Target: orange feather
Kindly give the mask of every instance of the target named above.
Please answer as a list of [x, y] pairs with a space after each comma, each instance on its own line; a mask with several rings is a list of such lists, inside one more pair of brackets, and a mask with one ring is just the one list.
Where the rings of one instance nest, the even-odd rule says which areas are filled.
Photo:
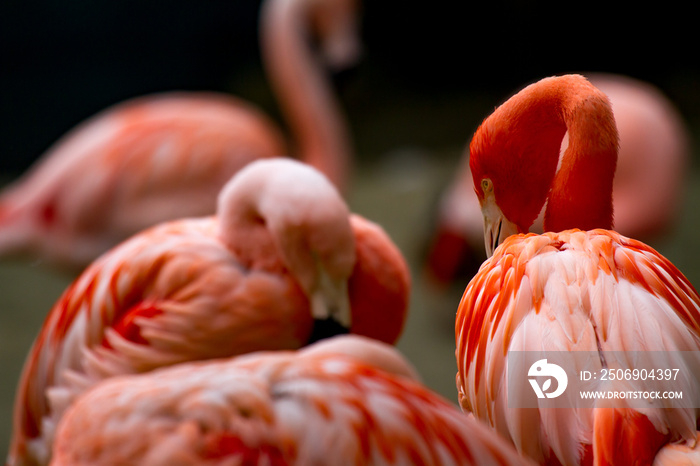
[[177, 462], [189, 464], [239, 464], [308, 465], [397, 465], [401, 464], [460, 465], [532, 465], [500, 437], [421, 384], [416, 378], [415, 371], [393, 347], [357, 336], [339, 336], [297, 351], [261, 352], [233, 359], [185, 364], [140, 375], [118, 377], [95, 386], [70, 408], [58, 428], [54, 465], [153, 464], [154, 459], [166, 464]]

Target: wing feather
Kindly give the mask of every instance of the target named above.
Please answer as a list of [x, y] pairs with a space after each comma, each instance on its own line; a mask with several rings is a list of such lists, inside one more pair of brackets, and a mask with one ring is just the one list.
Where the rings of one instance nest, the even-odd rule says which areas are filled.
[[385, 372], [346, 355], [303, 351], [297, 352], [258, 353], [233, 359], [184, 364], [139, 375], [113, 378], [94, 387], [70, 408], [59, 428], [54, 459], [58, 465], [102, 464], [101, 461], [146, 464], [157, 458], [160, 464], [184, 458], [195, 464], [203, 463], [205, 458], [218, 457], [223, 465], [241, 458], [245, 464], [270, 464], [347, 465], [433, 464], [448, 465], [492, 464], [497, 465], [530, 465], [491, 431], [415, 381], [400, 375]]
[[[119, 374], [141, 372], [185, 361], [220, 357], [263, 349], [299, 347], [309, 334], [312, 326], [305, 297], [292, 278], [281, 278], [264, 272], [244, 271], [217, 240], [214, 218], [170, 222], [154, 228], [125, 242], [93, 263], [63, 295], [50, 312], [31, 351], [20, 381], [15, 408], [14, 434], [20, 439], [37, 437], [43, 418], [50, 415], [54, 423], [59, 419], [67, 402], [83, 391], [86, 386], [103, 378]], [[56, 408], [48, 406], [47, 390], [52, 392], [50, 398], [63, 401]], [[259, 313], [257, 309], [273, 309]], [[283, 304], [271, 306], [274, 301]]]
[[[589, 409], [508, 409], [508, 394], [518, 397], [518, 390], [508, 391], [507, 364], [503, 363], [507, 351], [577, 351], [656, 352], [660, 355], [652, 362], [659, 367], [679, 367], [689, 376], [661, 388], [685, 390], [693, 399], [698, 399], [700, 383], [698, 352], [700, 348], [700, 298], [690, 283], [669, 261], [644, 244], [604, 230], [572, 231], [512, 237], [506, 240], [483, 266], [466, 289], [458, 310], [456, 323], [458, 376], [457, 380], [461, 406], [489, 423], [514, 442], [518, 449], [539, 460], [555, 455], [564, 464], [578, 464], [593, 439], [593, 412]], [[694, 439], [697, 414], [687, 400], [686, 407], [670, 411], [660, 404], [642, 412], [659, 432], [674, 432], [678, 438]], [[632, 369], [640, 361], [622, 361]]]

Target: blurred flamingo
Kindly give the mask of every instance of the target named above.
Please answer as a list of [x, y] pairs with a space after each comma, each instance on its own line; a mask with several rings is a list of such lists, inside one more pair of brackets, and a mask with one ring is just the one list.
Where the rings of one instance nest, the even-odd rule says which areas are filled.
[[410, 276], [404, 258], [381, 228], [358, 216], [350, 214], [339, 193], [327, 179], [309, 165], [289, 159], [275, 158], [253, 162], [244, 168], [222, 189], [216, 216], [167, 222], [142, 232], [104, 254], [81, 274], [52, 308], [25, 363], [16, 398], [9, 464], [46, 464], [55, 425], [75, 397], [99, 380], [122, 374], [137, 373], [182, 362], [230, 356], [260, 350], [295, 349], [319, 338], [349, 331], [394, 344], [401, 333], [409, 300]]
[[[620, 139], [617, 168], [613, 186], [613, 197], [616, 231], [646, 242], [653, 242], [668, 234], [677, 220], [682, 200], [685, 174], [690, 162], [690, 133], [682, 117], [671, 101], [658, 89], [648, 83], [627, 76], [603, 73], [587, 73], [586, 77], [600, 90], [606, 94], [611, 102]], [[478, 200], [474, 191], [468, 151], [461, 160], [455, 179], [442, 196], [427, 260], [427, 272], [436, 284], [448, 284], [463, 274], [471, 278], [486, 257], [483, 248], [483, 218]], [[530, 231], [543, 232], [541, 214]], [[568, 137], [564, 137], [562, 152], [566, 149]]]
[[222, 361], [191, 363], [138, 375], [115, 378], [98, 385], [77, 400], [58, 427], [52, 465], [143, 465], [166, 464], [378, 465], [403, 464], [446, 465], [525, 465], [530, 463], [518, 455], [513, 447], [484, 426], [460, 412], [458, 408], [421, 385], [412, 366], [390, 345], [355, 336], [338, 336], [296, 352], [261, 352]]
[[[105, 110], [70, 131], [41, 157], [26, 174], [5, 189], [0, 196], [0, 256], [27, 256], [71, 269], [80, 271], [101, 253], [138, 231], [166, 220], [214, 214], [217, 194], [234, 173], [253, 160], [289, 154], [281, 131], [253, 105], [223, 94], [196, 92], [175, 92], [137, 98]], [[266, 0], [260, 24], [268, 72], [299, 147], [292, 154], [320, 169], [344, 191], [349, 175], [350, 146], [343, 118], [319, 63], [310, 54], [306, 42], [309, 29], [315, 31], [330, 67], [343, 67], [357, 58], [357, 20], [354, 0], [294, 1]]]
[[[690, 452], [696, 438], [698, 412], [693, 403], [700, 395], [700, 374], [688, 368], [700, 365], [700, 296], [676, 267], [647, 245], [611, 230], [613, 223], [612, 187], [617, 155], [617, 131], [608, 98], [579, 74], [544, 79], [522, 90], [497, 109], [478, 128], [470, 144], [470, 167], [484, 217], [486, 248], [489, 258], [466, 288], [458, 309], [456, 327], [457, 388], [462, 408], [492, 425], [521, 451], [542, 464], [580, 465], [651, 464], [660, 448], [669, 443], [687, 441]], [[513, 388], [506, 376], [507, 356], [512, 351], [590, 351], [600, 355], [600, 369], [607, 366], [603, 352], [622, 351], [628, 352], [659, 351], [658, 368], [682, 368], [683, 376], [676, 381], [659, 382], [658, 390], [681, 390], [690, 401], [672, 408], [658, 401], [641, 410], [624, 404], [612, 406], [602, 399], [591, 410], [578, 407], [521, 409], [513, 407], [526, 391], [520, 384]], [[524, 235], [544, 206], [544, 235]], [[568, 130], [567, 150], [560, 156], [561, 141]]]

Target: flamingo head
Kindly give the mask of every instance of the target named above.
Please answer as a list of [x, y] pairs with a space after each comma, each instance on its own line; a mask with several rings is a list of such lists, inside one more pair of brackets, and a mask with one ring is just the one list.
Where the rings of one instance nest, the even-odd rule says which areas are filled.
[[567, 130], [563, 120], [552, 114], [551, 99], [542, 98], [542, 84], [547, 84], [543, 80], [520, 91], [499, 107], [478, 127], [469, 146], [470, 167], [476, 194], [479, 200], [484, 218], [484, 228], [487, 253], [489, 258], [497, 246], [508, 236], [518, 233], [527, 233], [542, 210], [549, 196], [557, 168], [562, 140]]
[[409, 302], [411, 282], [409, 268], [403, 256], [391, 239], [380, 226], [358, 215], [350, 214], [349, 219], [354, 239], [354, 263], [351, 274], [344, 279], [333, 279], [329, 272], [338, 267], [318, 267], [317, 284], [310, 292], [312, 314], [314, 318], [314, 326], [309, 341], [314, 342], [336, 335], [349, 333], [364, 336], [390, 344], [396, 343], [401, 335], [406, 319]]
[[405, 321], [410, 285], [410, 273], [401, 253], [381, 228], [356, 215], [352, 215], [336, 188], [318, 171], [305, 163], [283, 158], [274, 158], [252, 162], [235, 175], [220, 193], [218, 210], [220, 238], [244, 267], [290, 274], [309, 299], [311, 315], [317, 324], [311, 337], [312, 341], [340, 333], [356, 333], [392, 343], [398, 339]]
[[360, 37], [359, 13], [360, 5], [358, 0], [311, 0], [310, 19], [312, 30], [317, 36], [322, 57], [328, 67], [336, 72], [353, 66], [358, 62], [362, 53], [362, 47]]
[[532, 162], [539, 158], [531, 158], [522, 153], [526, 150], [535, 148], [519, 146], [511, 143], [507, 134], [493, 127], [491, 122], [488, 118], [479, 128], [475, 134], [470, 145], [470, 163], [475, 191], [480, 204], [484, 222], [484, 238], [487, 256], [491, 256], [496, 248], [500, 244], [510, 235], [528, 232], [545, 203], [551, 184], [551, 178], [547, 176], [548, 168]]

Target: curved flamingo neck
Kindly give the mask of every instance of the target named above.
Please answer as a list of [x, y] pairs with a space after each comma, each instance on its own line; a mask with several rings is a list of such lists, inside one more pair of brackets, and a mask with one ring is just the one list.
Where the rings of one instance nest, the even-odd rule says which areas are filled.
[[311, 6], [308, 2], [296, 0], [269, 0], [263, 5], [261, 21], [261, 42], [266, 70], [296, 143], [298, 158], [320, 170], [342, 191], [344, 191], [351, 157], [350, 143], [345, 122], [331, 88], [324, 75], [324, 71], [313, 57], [306, 41]]
[[552, 182], [544, 220], [545, 231], [560, 231], [572, 228], [591, 230], [595, 228], [613, 229], [613, 180], [617, 163], [618, 135], [610, 103], [605, 95], [582, 78], [565, 85], [567, 90], [561, 94], [561, 117], [566, 125], [569, 137], [568, 146], [561, 156], [560, 166]]
[[[482, 178], [492, 178], [497, 203], [504, 215], [522, 231], [527, 231], [545, 204], [544, 231], [561, 231], [574, 228], [588, 230], [597, 228], [612, 229], [613, 221], [612, 189], [617, 157], [618, 136], [611, 108], [606, 96], [580, 75], [568, 75], [544, 79], [525, 88], [499, 107], [488, 117], [477, 131], [470, 147], [474, 159], [470, 161], [475, 183], [480, 183]], [[560, 155], [562, 141], [568, 130], [568, 148]]]
[[238, 172], [221, 190], [218, 201], [219, 237], [232, 253], [238, 262], [246, 268], [276, 272], [286, 268], [296, 279], [306, 292], [310, 293], [319, 287], [319, 268], [323, 269], [334, 281], [348, 280], [355, 262], [355, 242], [347, 206], [335, 187], [319, 172], [306, 164], [287, 158], [255, 160]]

